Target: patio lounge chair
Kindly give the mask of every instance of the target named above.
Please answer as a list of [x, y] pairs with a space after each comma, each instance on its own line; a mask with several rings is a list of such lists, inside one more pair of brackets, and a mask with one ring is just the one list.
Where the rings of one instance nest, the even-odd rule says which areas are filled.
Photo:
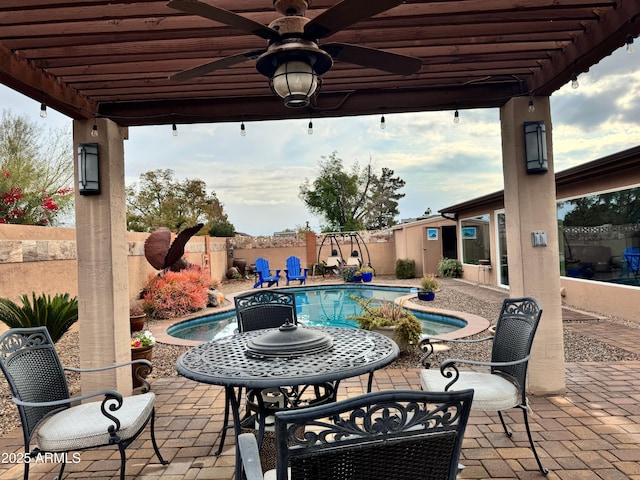
[[[120, 480], [125, 478], [126, 457], [125, 450], [138, 436], [150, 420], [152, 446], [161, 464], [168, 464], [161, 455], [156, 442], [154, 429], [155, 411], [155, 395], [151, 392], [125, 397], [113, 390], [106, 390], [74, 397], [70, 397], [64, 370], [77, 372], [100, 371], [125, 366], [129, 368], [132, 362], [100, 368], [80, 369], [63, 367], [46, 327], [10, 329], [0, 336], [0, 366], [7, 380], [17, 407], [22, 425], [25, 449], [24, 480], [29, 478], [29, 465], [42, 455], [53, 453], [59, 454], [97, 447], [116, 445], [120, 453]], [[62, 462], [58, 478], [62, 478], [64, 472], [66, 455], [58, 455]], [[102, 400], [78, 404], [74, 402], [95, 398]], [[145, 360], [139, 360], [134, 363], [143, 363], [151, 370], [151, 363]], [[31, 444], [37, 445], [31, 450]]]
[[[441, 363], [439, 370], [429, 370], [428, 358], [433, 352], [433, 337], [421, 341], [420, 346], [426, 353], [423, 363], [427, 369], [423, 369], [420, 374], [422, 388], [426, 391], [453, 391], [470, 388], [474, 389], [474, 397], [472, 409], [483, 411], [497, 411], [505, 433], [511, 438], [512, 433], [508, 430], [501, 411], [516, 407], [522, 410], [529, 443], [541, 473], [545, 475], [549, 472], [544, 468], [538, 455], [529, 424], [528, 413], [530, 409], [526, 395], [526, 376], [532, 343], [543, 310], [535, 299], [529, 297], [519, 298], [505, 299], [496, 326], [494, 336], [476, 340], [447, 340], [451, 342], [462, 343], [477, 342], [493, 340], [491, 362], [484, 362], [456, 359], [448, 359]], [[461, 363], [470, 365], [491, 367], [489, 372], [459, 370], [457, 365]]]
[[308, 272], [308, 268], [302, 268], [301, 263], [299, 258], [295, 256], [291, 256], [286, 259], [286, 266], [285, 270], [286, 280], [287, 287], [291, 281], [299, 280], [300, 285], [307, 283], [306, 282]]
[[337, 275], [340, 273], [340, 269], [344, 263], [342, 259], [336, 250], [332, 250], [332, 254], [327, 259], [325, 267], [325, 270], [334, 274]]
[[263, 258], [257, 258], [255, 264], [255, 272], [254, 270], [255, 282], [253, 288], [262, 287], [265, 282], [268, 284], [268, 288], [275, 284], [277, 286], [280, 279], [280, 270], [276, 270], [274, 275], [271, 275], [271, 271], [267, 260]]
[[324, 480], [381, 479], [405, 480], [423, 478], [434, 480], [454, 480], [458, 471], [458, 461], [464, 433], [469, 415], [473, 391], [469, 390], [445, 393], [425, 392], [414, 390], [396, 390], [370, 393], [331, 404], [284, 412], [275, 414], [276, 468], [263, 474], [260, 467], [259, 452], [255, 436], [249, 432], [239, 436], [239, 448], [247, 480], [300, 478]]

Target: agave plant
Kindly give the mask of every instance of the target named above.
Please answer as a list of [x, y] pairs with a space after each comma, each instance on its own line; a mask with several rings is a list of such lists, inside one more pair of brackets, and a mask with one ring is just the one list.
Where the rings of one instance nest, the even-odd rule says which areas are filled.
[[26, 295], [20, 296], [21, 306], [6, 298], [0, 298], [0, 320], [10, 328], [24, 328], [40, 326], [46, 327], [54, 343], [60, 339], [78, 319], [78, 302], [76, 297], [70, 298], [69, 294], [56, 294], [53, 298], [45, 294], [38, 296], [32, 292], [32, 300]]

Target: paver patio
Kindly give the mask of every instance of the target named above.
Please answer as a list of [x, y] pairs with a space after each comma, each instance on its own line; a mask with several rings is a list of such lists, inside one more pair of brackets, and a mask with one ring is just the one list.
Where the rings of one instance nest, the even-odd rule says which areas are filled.
[[[548, 479], [577, 480], [603, 480], [640, 479], [640, 361], [609, 363], [585, 362], [566, 364], [567, 390], [566, 395], [547, 397], [530, 397], [533, 412], [532, 427], [543, 463], [549, 470]], [[219, 442], [224, 406], [224, 394], [221, 387], [200, 384], [180, 377], [157, 379], [151, 387], [158, 397], [156, 432], [162, 453], [171, 463], [167, 466], [158, 465], [147, 430], [128, 448], [127, 478], [175, 480], [206, 479], [233, 479], [236, 452], [232, 435], [228, 436], [224, 451], [219, 457], [213, 455]], [[512, 409], [506, 416], [514, 431], [511, 439], [504, 435], [496, 414], [472, 412], [464, 443], [461, 460], [466, 467], [459, 479], [523, 479], [542, 478], [528, 444], [520, 412]], [[98, 450], [80, 452], [79, 463], [69, 463], [64, 478], [97, 480], [118, 478], [119, 455], [115, 449], [103, 448]], [[616, 324], [589, 321], [572, 323], [570, 328], [580, 329], [580, 333], [640, 354], [640, 330]], [[14, 454], [22, 451], [22, 431], [15, 431], [0, 439], [0, 479], [9, 480], [22, 478], [23, 466], [15, 463]], [[390, 389], [419, 388], [418, 369], [386, 369], [376, 372], [374, 389]], [[353, 396], [366, 391], [367, 375], [342, 381], [339, 397]], [[59, 468], [51, 461], [31, 465], [30, 479], [54, 478]]]

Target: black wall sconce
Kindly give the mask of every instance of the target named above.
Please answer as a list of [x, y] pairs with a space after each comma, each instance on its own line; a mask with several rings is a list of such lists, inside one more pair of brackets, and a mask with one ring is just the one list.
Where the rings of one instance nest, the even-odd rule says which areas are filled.
[[100, 195], [99, 167], [98, 143], [78, 144], [78, 173], [79, 195]]
[[528, 174], [538, 174], [548, 172], [547, 148], [546, 139], [546, 129], [544, 121], [537, 121], [535, 122], [524, 122], [525, 147], [526, 167]]

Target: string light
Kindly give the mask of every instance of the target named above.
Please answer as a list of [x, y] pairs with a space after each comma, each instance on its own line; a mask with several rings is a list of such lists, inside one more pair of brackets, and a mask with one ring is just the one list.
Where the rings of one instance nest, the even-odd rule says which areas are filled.
[[576, 89], [580, 86], [579, 85], [578, 79], [576, 74], [573, 74], [571, 78], [571, 88]]
[[625, 42], [626, 44], [626, 52], [630, 54], [631, 54], [635, 53], [634, 38], [632, 34], [627, 35]]
[[172, 126], [172, 134], [175, 138], [176, 137], [178, 136], [178, 132], [177, 125], [174, 123]]
[[94, 122], [90, 135], [95, 138], [98, 137], [99, 133], [98, 131], [98, 127], [94, 119]]
[[380, 129], [383, 130], [386, 128], [386, 123], [384, 115], [382, 115], [380, 121]]
[[244, 122], [241, 122], [240, 131], [241, 136], [246, 136], [246, 130]]
[[45, 103], [41, 103], [40, 110], [40, 117], [42, 118], [46, 118], [47, 116], [47, 107]]
[[455, 124], [458, 124], [460, 122], [459, 113], [457, 109], [456, 109], [454, 113], [454, 120], [453, 120]]
[[312, 120], [310, 120], [308, 126], [307, 134], [311, 135], [313, 134], [313, 125]]
[[528, 107], [528, 112], [531, 113], [535, 112], [535, 107], [533, 99], [532, 98], [529, 100]]

